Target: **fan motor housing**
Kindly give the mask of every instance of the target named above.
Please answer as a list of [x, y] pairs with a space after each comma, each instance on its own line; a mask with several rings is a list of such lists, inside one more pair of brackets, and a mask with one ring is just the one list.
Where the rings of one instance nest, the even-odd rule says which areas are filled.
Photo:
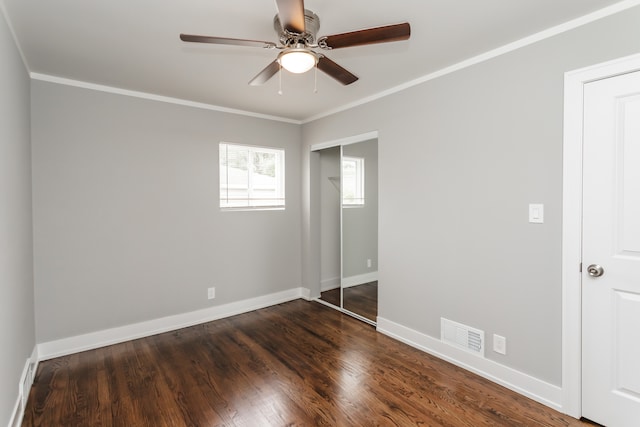
[[301, 44], [308, 45], [313, 45], [316, 39], [317, 33], [320, 27], [320, 19], [315, 13], [307, 9], [304, 10], [305, 19], [305, 32], [300, 34], [288, 31], [283, 28], [278, 15], [276, 14], [273, 21], [275, 30], [278, 35], [280, 42], [285, 46], [293, 46]]

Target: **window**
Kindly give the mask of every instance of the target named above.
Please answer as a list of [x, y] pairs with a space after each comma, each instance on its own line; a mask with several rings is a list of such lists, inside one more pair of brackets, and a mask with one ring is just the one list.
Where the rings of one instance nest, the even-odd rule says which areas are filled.
[[342, 190], [343, 206], [362, 206], [365, 204], [364, 181], [364, 158], [352, 157], [348, 157], [344, 156], [342, 163]]
[[220, 143], [220, 208], [284, 208], [285, 204], [284, 169], [284, 150], [259, 147], [255, 147]]

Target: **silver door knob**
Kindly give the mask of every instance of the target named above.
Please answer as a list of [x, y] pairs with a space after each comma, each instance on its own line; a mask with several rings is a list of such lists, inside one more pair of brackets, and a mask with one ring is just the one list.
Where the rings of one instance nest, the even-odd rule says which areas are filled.
[[587, 271], [590, 276], [595, 277], [599, 277], [603, 275], [604, 274], [604, 270], [602, 266], [595, 264], [593, 264], [588, 266]]

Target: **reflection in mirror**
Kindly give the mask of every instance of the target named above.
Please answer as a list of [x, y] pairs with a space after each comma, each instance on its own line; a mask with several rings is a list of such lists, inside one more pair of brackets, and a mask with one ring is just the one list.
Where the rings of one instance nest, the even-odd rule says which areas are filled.
[[377, 139], [342, 146], [342, 273], [341, 277], [342, 293], [342, 308], [376, 323], [377, 314], [378, 290], [377, 274], [378, 260], [378, 154]]
[[340, 169], [341, 147], [337, 146], [318, 151], [319, 157], [319, 183], [318, 187], [320, 212], [319, 211], [320, 233], [320, 268], [321, 300], [341, 308], [340, 279], [341, 264], [340, 231]]

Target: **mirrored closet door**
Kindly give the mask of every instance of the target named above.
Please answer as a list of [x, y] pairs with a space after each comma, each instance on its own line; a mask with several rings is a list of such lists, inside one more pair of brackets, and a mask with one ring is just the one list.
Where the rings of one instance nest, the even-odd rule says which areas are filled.
[[317, 173], [313, 174], [319, 181], [314, 187], [318, 194], [316, 198], [319, 206], [318, 213], [319, 220], [321, 300], [369, 323], [375, 323], [377, 315], [378, 222], [378, 161], [377, 138], [318, 150]]
[[342, 147], [341, 191], [342, 195], [341, 211], [342, 239], [341, 261], [342, 269], [341, 276], [342, 308], [375, 323], [377, 316], [377, 293], [378, 285], [377, 278], [378, 256], [378, 170], [377, 139], [347, 145]]

